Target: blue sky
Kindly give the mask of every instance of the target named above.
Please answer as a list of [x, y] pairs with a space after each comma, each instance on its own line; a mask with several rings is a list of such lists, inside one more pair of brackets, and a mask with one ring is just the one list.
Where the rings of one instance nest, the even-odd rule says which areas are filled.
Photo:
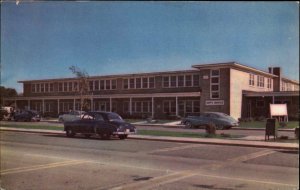
[[281, 66], [286, 77], [297, 80], [299, 79], [299, 4], [295, 2], [56, 2], [45, 2], [25, 3], [21, 1], [18, 5], [12, 2], [2, 2], [1, 11], [1, 85], [8, 87], [16, 88], [18, 92], [22, 92], [22, 87], [17, 81], [24, 80], [73, 77], [68, 68], [73, 65], [83, 69], [91, 76], [96, 75], [117, 74], [188, 69], [195, 64], [234, 61], [266, 71], [269, 66]]

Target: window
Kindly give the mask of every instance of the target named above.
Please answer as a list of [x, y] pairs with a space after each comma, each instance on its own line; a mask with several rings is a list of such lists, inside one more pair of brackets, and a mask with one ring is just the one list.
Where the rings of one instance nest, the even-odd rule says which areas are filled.
[[123, 87], [124, 89], [128, 89], [128, 79], [123, 79]]
[[73, 90], [72, 86], [73, 88], [72, 83], [73, 82], [69, 82], [68, 87], [69, 88], [68, 91], [72, 92], [70, 91], [74, 91]]
[[148, 78], [142, 78], [142, 88], [148, 88]]
[[193, 75], [193, 86], [198, 87], [200, 84], [200, 79], [199, 81], [200, 77], [197, 73], [196, 75]]
[[141, 78], [136, 78], [136, 87], [137, 89], [141, 88]]
[[257, 100], [256, 103], [256, 107], [259, 108], [264, 108], [265, 106], [265, 101], [263, 100]]
[[100, 80], [100, 90], [104, 90], [105, 88], [105, 81], [104, 80]]
[[200, 101], [193, 101], [193, 112], [195, 113], [199, 113], [200, 111]]
[[58, 91], [61, 92], [63, 91], [63, 83], [58, 83]]
[[176, 102], [172, 100], [165, 100], [167, 101], [163, 101], [163, 109], [164, 113], [168, 114], [172, 114], [170, 113], [175, 114], [176, 112]]
[[41, 87], [41, 92], [44, 92], [45, 90], [43, 82], [41, 85], [40, 83]]
[[186, 75], [185, 78], [185, 86], [188, 87], [192, 86], [192, 76], [190, 75]]
[[177, 76], [171, 76], [171, 87], [176, 87], [177, 85]]
[[142, 102], [142, 111], [143, 113], [147, 113], [150, 112], [149, 107], [150, 109], [149, 103], [151, 102]]
[[211, 99], [219, 99], [220, 97], [220, 71], [218, 70], [211, 70], [211, 84], [210, 91], [211, 89], [210, 95], [211, 93]]
[[123, 102], [123, 112], [125, 113], [129, 113], [130, 112], [129, 107], [129, 102]]
[[142, 108], [142, 102], [135, 102], [136, 104], [135, 103], [136, 109], [135, 107], [135, 112], [141, 112]]
[[264, 77], [263, 76], [259, 76], [258, 74], [257, 79], [257, 86], [260, 87], [264, 87]]
[[49, 92], [49, 84], [47, 83], [45, 83], [45, 92]]
[[155, 88], [155, 78], [153, 77], [149, 77], [149, 88]]
[[97, 91], [99, 90], [99, 80], [95, 80], [97, 81], [94, 81], [94, 90]]
[[89, 91], [93, 91], [94, 82], [93, 81], [89, 81]]
[[115, 79], [111, 80], [112, 85], [112, 89], [116, 89], [117, 87], [117, 81], [118, 80]]
[[36, 91], [36, 84], [31, 84], [31, 90], [34, 94]]
[[184, 77], [185, 76], [182, 75], [178, 76], [178, 87], [184, 87]]
[[36, 84], [36, 92], [40, 92], [40, 84]]
[[218, 91], [219, 89], [219, 85], [211, 85], [211, 91]]
[[168, 88], [169, 86], [169, 76], [164, 76], [163, 79], [163, 86], [164, 88]]
[[111, 88], [111, 80], [105, 80], [105, 86], [106, 84], [105, 88], [106, 90], [110, 90]]
[[272, 79], [271, 78], [267, 78], [267, 88], [270, 89], [272, 88]]
[[249, 74], [249, 84], [250, 86], [254, 86], [255, 82], [254, 84], [254, 77], [255, 79], [254, 74]]
[[54, 85], [55, 84], [51, 83], [49, 85], [49, 91], [52, 92], [54, 91]]
[[77, 82], [73, 82], [73, 89], [74, 91], [78, 91], [78, 83]]
[[193, 112], [193, 108], [192, 110], [193, 106], [193, 102], [191, 101], [186, 101], [186, 112], [189, 113]]
[[63, 84], [63, 91], [66, 92], [68, 91], [68, 84], [69, 83], [65, 82]]
[[214, 77], [219, 77], [220, 73], [220, 70], [212, 70], [211, 72], [211, 76]]
[[135, 79], [134, 78], [130, 78], [129, 83], [130, 81], [130, 89], [134, 89], [135, 87]]

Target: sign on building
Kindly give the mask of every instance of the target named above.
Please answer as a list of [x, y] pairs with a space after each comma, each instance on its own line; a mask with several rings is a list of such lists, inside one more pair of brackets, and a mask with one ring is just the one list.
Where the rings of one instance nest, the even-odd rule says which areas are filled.
[[204, 103], [208, 106], [223, 105], [224, 105], [224, 100], [208, 100]]

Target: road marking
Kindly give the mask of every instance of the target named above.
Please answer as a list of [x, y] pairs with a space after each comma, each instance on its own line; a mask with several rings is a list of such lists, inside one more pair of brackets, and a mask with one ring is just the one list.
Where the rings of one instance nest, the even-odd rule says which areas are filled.
[[193, 148], [202, 146], [204, 145], [198, 144], [193, 144], [191, 145], [182, 146], [167, 148], [159, 149], [151, 151], [144, 152], [144, 153], [153, 154], [153, 153], [166, 152], [170, 151], [179, 150], [190, 148]]
[[276, 151], [272, 150], [266, 149], [268, 150], [264, 150], [257, 152], [245, 155], [230, 159], [228, 159], [228, 161], [233, 162], [242, 162], [256, 158], [271, 154], [275, 152]]
[[165, 175], [153, 178], [147, 181], [134, 182], [120, 186], [112, 188], [111, 190], [120, 190], [120, 189], [124, 190], [128, 190], [143, 189], [144, 190], [156, 187], [164, 184], [169, 183], [193, 176], [198, 174], [188, 171], [184, 171], [182, 172], [178, 172], [172, 173], [168, 175]]
[[215, 175], [211, 175], [201, 174], [199, 173], [195, 175], [206, 177], [219, 178], [221, 179], [232, 180], [234, 180], [248, 182], [256, 183], [260, 183], [274, 185], [288, 186], [291, 187], [298, 187], [298, 185], [294, 184], [296, 185], [290, 184], [280, 183], [267, 181], [255, 180], [247, 179], [239, 178], [231, 177], [219, 176]]
[[64, 166], [80, 164], [84, 163], [87, 161], [75, 160], [69, 160], [71, 161], [58, 162], [47, 164], [31, 166], [26, 167], [22, 167], [10, 169], [0, 171], [0, 174], [3, 175], [17, 173], [26, 172], [31, 171], [44, 169], [48, 169], [56, 167], [60, 167]]

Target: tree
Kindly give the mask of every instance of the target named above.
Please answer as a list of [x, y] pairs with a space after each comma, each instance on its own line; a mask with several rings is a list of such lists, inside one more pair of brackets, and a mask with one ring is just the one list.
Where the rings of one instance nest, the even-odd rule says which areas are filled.
[[2, 106], [4, 102], [3, 103], [3, 98], [12, 97], [18, 96], [17, 95], [17, 91], [15, 89], [11, 88], [7, 88], [3, 86], [0, 86], [0, 102]]
[[80, 97], [80, 108], [81, 112], [88, 104], [88, 102], [87, 100], [90, 94], [89, 93], [89, 85], [88, 80], [89, 76], [87, 72], [80, 69], [80, 68], [73, 66], [69, 67], [69, 68], [74, 75], [76, 76], [77, 80], [77, 86], [75, 90], [78, 94]]

